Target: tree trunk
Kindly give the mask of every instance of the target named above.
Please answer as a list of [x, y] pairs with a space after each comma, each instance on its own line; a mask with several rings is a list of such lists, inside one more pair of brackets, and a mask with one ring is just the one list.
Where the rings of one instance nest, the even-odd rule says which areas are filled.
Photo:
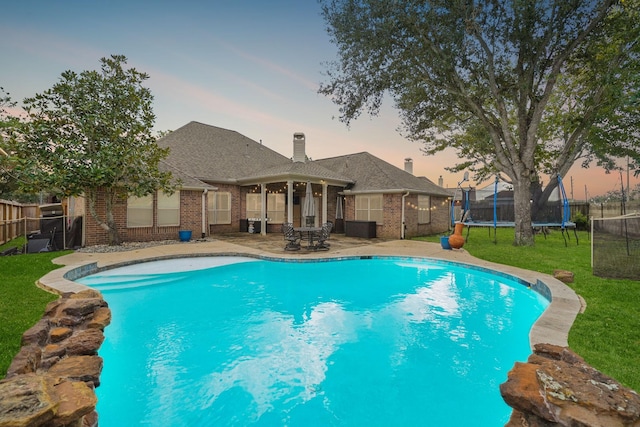
[[92, 217], [102, 229], [106, 231], [108, 235], [109, 245], [120, 245], [120, 240], [119, 235], [113, 215], [113, 201], [114, 197], [108, 192], [102, 192], [101, 196], [105, 198], [105, 220], [101, 217], [96, 208], [96, 203], [98, 196], [101, 192], [100, 190], [89, 190], [84, 193], [89, 203], [89, 210]]
[[546, 206], [548, 202], [550, 197], [554, 191], [557, 191], [557, 179], [552, 178], [549, 183], [545, 188], [544, 191], [538, 194], [533, 198], [532, 214], [532, 219], [536, 219], [538, 212]]
[[534, 246], [533, 230], [531, 224], [531, 181], [529, 176], [522, 176], [513, 182], [514, 186], [515, 239], [514, 246]]
[[113, 214], [113, 206], [115, 198], [115, 194], [107, 194], [106, 201], [106, 213], [105, 211], [107, 229], [109, 241], [109, 246], [116, 246], [121, 244], [118, 231]]

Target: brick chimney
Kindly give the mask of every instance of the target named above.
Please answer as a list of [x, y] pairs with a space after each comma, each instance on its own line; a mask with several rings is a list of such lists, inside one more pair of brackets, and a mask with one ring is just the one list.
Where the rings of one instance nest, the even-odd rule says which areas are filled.
[[293, 162], [306, 162], [305, 143], [305, 137], [304, 133], [296, 132], [293, 136]]
[[413, 174], [413, 167], [412, 158], [405, 158], [404, 161], [404, 170], [409, 173], [412, 174]]

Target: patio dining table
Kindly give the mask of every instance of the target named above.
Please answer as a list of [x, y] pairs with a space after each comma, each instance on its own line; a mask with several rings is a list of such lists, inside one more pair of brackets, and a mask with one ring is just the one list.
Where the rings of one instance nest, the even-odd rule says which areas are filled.
[[294, 227], [294, 231], [298, 233], [300, 233], [301, 240], [303, 240], [303, 236], [305, 232], [307, 235], [307, 239], [308, 243], [307, 247], [308, 249], [313, 248], [315, 247], [313, 243], [313, 238], [315, 233], [319, 233], [322, 229], [321, 227], [310, 227], [305, 226], [301, 227]]

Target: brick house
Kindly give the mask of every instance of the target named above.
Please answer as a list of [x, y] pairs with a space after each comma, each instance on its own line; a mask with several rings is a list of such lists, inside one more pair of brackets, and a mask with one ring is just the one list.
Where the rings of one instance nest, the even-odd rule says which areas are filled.
[[[131, 197], [116, 204], [114, 214], [122, 242], [176, 239], [180, 230], [191, 230], [194, 237], [245, 231], [251, 226], [258, 233], [280, 232], [282, 222], [292, 222], [295, 227], [303, 223], [302, 207], [307, 196], [307, 183], [311, 184], [316, 210], [313, 219], [315, 226], [331, 220], [336, 225], [334, 232], [344, 232], [363, 223], [375, 229], [375, 236], [399, 239], [442, 232], [448, 229], [450, 192], [423, 177], [412, 175], [410, 159], [403, 170], [365, 152], [312, 161], [306, 158], [304, 133], [294, 133], [292, 159], [236, 132], [196, 122], [191, 122], [158, 140], [158, 145], [170, 148], [170, 154], [161, 164], [162, 168], [170, 171], [181, 184], [179, 190], [170, 196], [159, 192], [143, 198]], [[106, 244], [108, 234], [97, 226], [90, 215], [85, 215], [85, 245]]]

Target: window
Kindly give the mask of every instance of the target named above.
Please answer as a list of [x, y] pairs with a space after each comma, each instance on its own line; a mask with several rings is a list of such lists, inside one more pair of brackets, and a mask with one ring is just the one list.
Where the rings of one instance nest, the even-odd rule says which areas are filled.
[[273, 194], [267, 194], [267, 216], [271, 223], [285, 223], [285, 194], [275, 193]]
[[157, 210], [157, 226], [176, 226], [180, 225], [180, 192], [177, 191], [170, 195], [167, 194], [161, 191], [158, 191]]
[[378, 224], [382, 224], [383, 220], [383, 194], [375, 194], [373, 195], [356, 195], [355, 202], [355, 220], [374, 221]]
[[151, 195], [139, 197], [132, 196], [128, 198], [127, 207], [127, 227], [149, 227], [153, 225], [153, 196]]
[[418, 195], [418, 223], [421, 224], [430, 223], [431, 219], [431, 213], [430, 196], [426, 195]]
[[261, 218], [261, 194], [248, 193], [246, 199], [247, 203], [246, 204], [246, 212], [247, 218]]
[[231, 224], [231, 192], [216, 192], [212, 194], [210, 192], [208, 199], [209, 224]]

